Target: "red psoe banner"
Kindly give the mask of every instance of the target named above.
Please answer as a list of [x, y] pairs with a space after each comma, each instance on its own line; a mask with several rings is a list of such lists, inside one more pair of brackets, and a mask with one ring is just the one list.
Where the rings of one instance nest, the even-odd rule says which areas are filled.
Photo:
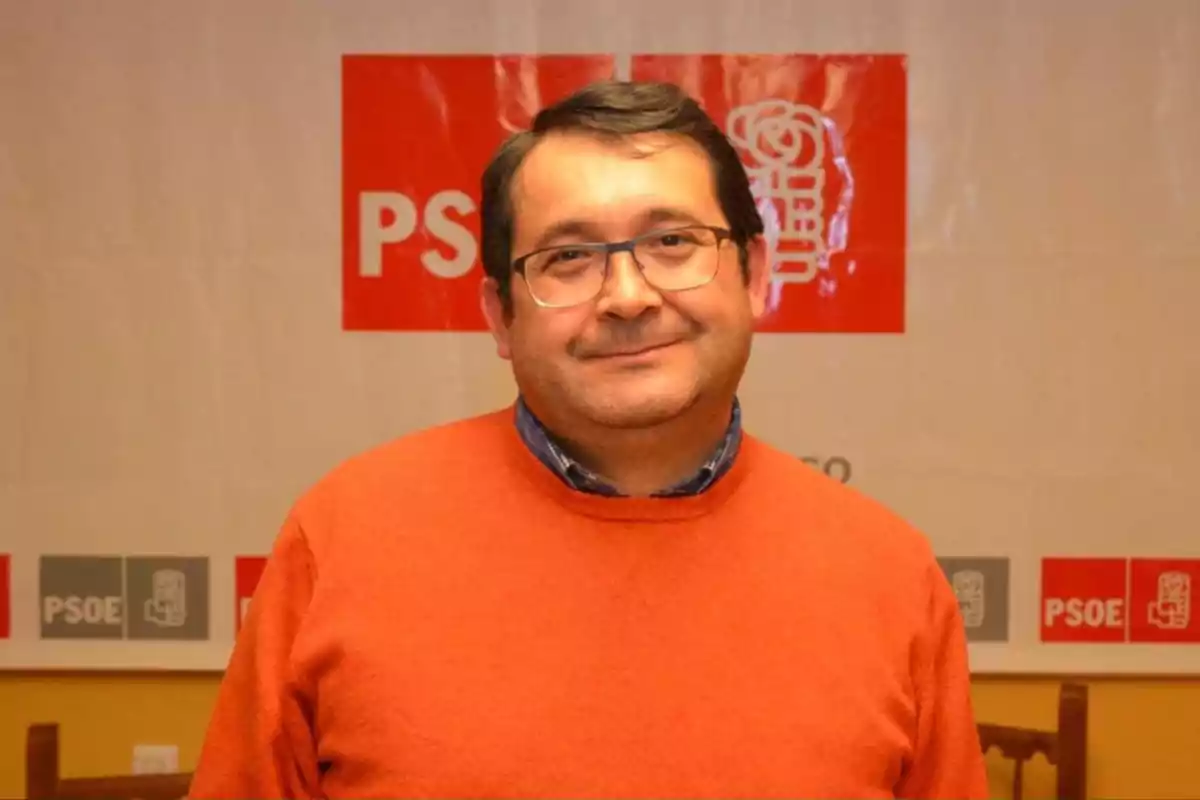
[[[698, 98], [739, 149], [777, 248], [771, 310], [758, 329], [769, 332], [903, 332], [905, 321], [906, 173], [906, 61], [895, 55], [708, 55], [634, 55], [632, 78], [674, 82]], [[508, 133], [527, 128], [536, 111], [592, 81], [612, 77], [612, 56], [346, 56], [343, 60], [343, 321], [345, 330], [480, 331], [487, 329], [479, 308], [479, 178], [489, 158]]]
[[355, 331], [486, 331], [486, 326], [479, 304], [479, 184], [484, 167], [508, 134], [528, 127], [536, 111], [591, 82], [613, 76], [612, 56], [453, 56], [357, 55], [343, 57], [343, 329]]
[[906, 59], [898, 55], [704, 55], [635, 55], [632, 64], [633, 79], [675, 82], [699, 100], [738, 148], [769, 228], [778, 231], [771, 313], [758, 325], [762, 332], [904, 332], [905, 320], [907, 98]]

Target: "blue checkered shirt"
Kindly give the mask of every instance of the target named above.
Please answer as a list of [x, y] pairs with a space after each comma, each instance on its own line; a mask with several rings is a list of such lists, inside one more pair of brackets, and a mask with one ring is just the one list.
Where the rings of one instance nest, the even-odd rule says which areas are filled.
[[[517, 398], [515, 414], [516, 426], [524, 442], [543, 464], [569, 486], [581, 492], [614, 497], [621, 496], [621, 492], [565, 453], [549, 432], [533, 414], [522, 399]], [[699, 494], [705, 491], [727, 472], [735, 459], [742, 437], [740, 406], [735, 398], [729, 427], [721, 444], [693, 476], [673, 486], [655, 493], [654, 497], [675, 497]]]

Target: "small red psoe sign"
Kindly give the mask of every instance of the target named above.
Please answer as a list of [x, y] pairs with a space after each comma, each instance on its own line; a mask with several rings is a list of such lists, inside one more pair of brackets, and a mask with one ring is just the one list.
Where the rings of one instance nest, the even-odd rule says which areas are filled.
[[675, 82], [699, 100], [739, 150], [768, 226], [778, 230], [772, 313], [759, 324], [758, 330], [776, 332], [853, 332], [898, 333], [905, 329], [907, 110], [906, 58], [900, 55], [706, 54], [698, 55], [634, 55], [632, 78]]
[[240, 630], [251, 599], [257, 586], [267, 562], [267, 558], [263, 556], [237, 556], [235, 562], [235, 630]]
[[1130, 563], [1130, 641], [1152, 643], [1200, 643], [1200, 606], [1195, 599], [1200, 591], [1200, 559], [1135, 559]]
[[1127, 560], [1118, 558], [1077, 559], [1073, 558], [1046, 558], [1042, 563], [1041, 640], [1046, 642], [1125, 642], [1128, 622]]
[[354, 55], [343, 57], [343, 329], [351, 331], [487, 331], [479, 302], [479, 288], [483, 275], [479, 252], [480, 177], [488, 161], [510, 132], [527, 129], [536, 111], [593, 81], [613, 76], [612, 56]]
[[10, 559], [8, 555], [0, 554], [0, 639], [8, 639], [11, 634]]

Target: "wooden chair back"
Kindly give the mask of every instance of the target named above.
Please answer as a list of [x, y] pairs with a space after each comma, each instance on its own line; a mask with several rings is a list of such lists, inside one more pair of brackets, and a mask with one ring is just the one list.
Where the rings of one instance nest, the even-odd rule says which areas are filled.
[[139, 775], [122, 775], [63, 778], [59, 772], [59, 732], [57, 724], [33, 724], [27, 730], [26, 751], [26, 799], [31, 800], [179, 800], [187, 796], [191, 779], [191, 773]]
[[1014, 761], [1013, 800], [1022, 800], [1024, 784], [1023, 766], [1040, 752], [1056, 769], [1056, 797], [1060, 800], [1086, 800], [1088, 701], [1088, 690], [1086, 685], [1065, 682], [1060, 689], [1056, 730], [1048, 730], [983, 723], [978, 725], [982, 748], [985, 753], [995, 746], [1004, 757]]

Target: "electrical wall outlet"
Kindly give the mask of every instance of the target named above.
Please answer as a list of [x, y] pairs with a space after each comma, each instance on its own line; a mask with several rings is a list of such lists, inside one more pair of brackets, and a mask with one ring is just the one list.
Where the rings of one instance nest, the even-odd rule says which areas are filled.
[[178, 772], [179, 756], [178, 747], [174, 745], [134, 745], [133, 756], [133, 774], [161, 774]]

